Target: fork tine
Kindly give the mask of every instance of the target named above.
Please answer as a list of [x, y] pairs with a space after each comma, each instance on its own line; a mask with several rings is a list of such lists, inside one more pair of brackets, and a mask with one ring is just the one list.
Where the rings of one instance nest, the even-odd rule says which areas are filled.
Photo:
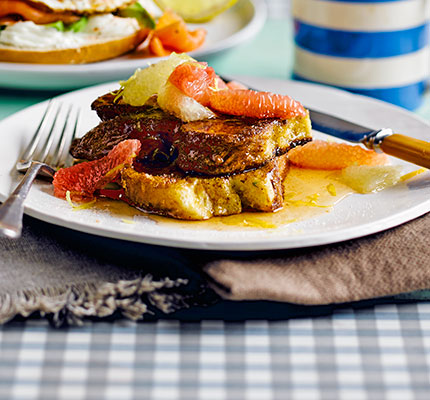
[[76, 137], [78, 125], [80, 114], [81, 110], [79, 108], [77, 112], [77, 113], [74, 127], [72, 140], [74, 140]]
[[[69, 142], [69, 147], [77, 135], [78, 127], [81, 109], [80, 111], [79, 107], [76, 113], [75, 121], [71, 138]], [[68, 151], [65, 154], [64, 158], [61, 160], [62, 164], [63, 165], [67, 167], [73, 164], [73, 158]]]
[[32, 159], [43, 132], [42, 129], [41, 129], [45, 121], [46, 117], [48, 113], [52, 107], [52, 100], [49, 100], [47, 107], [37, 128], [29, 144], [22, 154], [20, 159], [17, 164], [23, 163], [23, 164], [27, 163]]
[[42, 162], [46, 162], [46, 160], [53, 142], [54, 137], [53, 134], [57, 121], [59, 115], [62, 108], [61, 102], [57, 109], [55, 116], [48, 134], [45, 140], [45, 142], [41, 150], [39, 155], [37, 157], [38, 160]]
[[70, 117], [73, 107], [71, 104], [68, 109], [63, 127], [61, 131], [60, 137], [57, 143], [56, 150], [52, 153], [53, 155], [51, 159], [51, 160], [47, 163], [54, 167], [58, 167], [61, 166], [61, 161], [64, 159], [63, 154], [66, 144], [67, 139], [67, 135], [66, 135]]
[[[18, 238], [21, 234], [22, 228], [22, 220], [24, 209], [24, 202], [29, 192], [31, 186], [34, 180], [39, 174], [51, 177], [55, 175], [56, 170], [46, 163], [47, 158], [52, 159], [60, 160], [64, 151], [67, 141], [67, 135], [69, 122], [72, 111], [72, 106], [70, 105], [64, 119], [64, 123], [59, 133], [56, 126], [59, 116], [64, 108], [62, 103], [58, 104], [51, 126], [45, 120], [48, 114], [52, 114], [51, 110], [51, 102], [49, 102], [41, 121], [32, 138], [30, 144], [24, 152], [23, 157], [16, 165], [18, 172], [26, 172], [24, 177], [9, 197], [4, 202], [0, 207], [0, 237]], [[74, 122], [73, 137], [75, 137], [77, 132], [79, 113], [78, 111]], [[46, 133], [47, 128], [49, 132], [45, 137], [43, 146], [39, 144], [42, 130]], [[51, 150], [51, 147], [55, 147], [55, 155]], [[40, 149], [39, 154], [35, 155], [36, 149]], [[56, 142], [55, 146], [53, 143], [55, 138]]]

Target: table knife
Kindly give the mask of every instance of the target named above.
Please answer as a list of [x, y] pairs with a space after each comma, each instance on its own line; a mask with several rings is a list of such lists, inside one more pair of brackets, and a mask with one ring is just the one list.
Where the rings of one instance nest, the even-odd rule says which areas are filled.
[[392, 129], [387, 128], [376, 130], [368, 128], [362, 126], [322, 112], [314, 110], [308, 108], [313, 129], [321, 132], [350, 142], [361, 143], [370, 149], [381, 152], [430, 169], [430, 143], [425, 141], [406, 136], [398, 133], [394, 133]]

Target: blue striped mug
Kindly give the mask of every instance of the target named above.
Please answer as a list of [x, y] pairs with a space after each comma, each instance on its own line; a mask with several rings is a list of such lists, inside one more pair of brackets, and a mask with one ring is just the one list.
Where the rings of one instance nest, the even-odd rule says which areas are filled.
[[409, 109], [414, 109], [419, 106], [430, 74], [429, 26], [430, 12], [430, 0], [293, 0], [292, 7], [295, 29], [294, 39], [295, 45], [294, 78], [331, 85], [390, 102]]

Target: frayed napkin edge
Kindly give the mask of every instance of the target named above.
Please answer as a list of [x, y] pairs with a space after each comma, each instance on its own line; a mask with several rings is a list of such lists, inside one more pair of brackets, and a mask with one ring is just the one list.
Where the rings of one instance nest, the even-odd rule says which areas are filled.
[[131, 280], [122, 280], [115, 283], [106, 282], [100, 285], [95, 283], [87, 283], [67, 285], [61, 288], [38, 288], [21, 290], [11, 294], [0, 294], [0, 324], [4, 324], [19, 315], [26, 317], [38, 311], [43, 316], [52, 314], [51, 323], [57, 327], [65, 324], [81, 326], [86, 317], [107, 317], [118, 311], [125, 317], [134, 320], [142, 319], [144, 315], [151, 312], [151, 307], [154, 307], [162, 312], [167, 314], [187, 306], [185, 296], [177, 293], [168, 293], [168, 289], [188, 284], [188, 279], [180, 279], [172, 280], [168, 278], [157, 281], [153, 280], [151, 274], [144, 277]]

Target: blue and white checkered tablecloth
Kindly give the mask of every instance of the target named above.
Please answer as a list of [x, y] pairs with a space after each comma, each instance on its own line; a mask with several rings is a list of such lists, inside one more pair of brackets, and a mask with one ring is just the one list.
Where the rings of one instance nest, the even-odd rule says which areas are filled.
[[279, 322], [257, 321], [230, 323], [219, 321], [203, 321], [199, 323], [183, 323], [176, 321], [142, 322], [138, 323], [126, 321], [88, 323], [82, 327], [56, 331], [41, 320], [30, 320], [25, 323], [11, 323], [0, 328], [0, 399], [155, 399], [199, 399], [210, 400], [236, 399], [359, 400], [363, 399], [388, 400], [428, 400], [430, 396], [430, 302], [417, 304], [381, 305], [363, 309], [340, 309], [330, 316], [294, 319]]

